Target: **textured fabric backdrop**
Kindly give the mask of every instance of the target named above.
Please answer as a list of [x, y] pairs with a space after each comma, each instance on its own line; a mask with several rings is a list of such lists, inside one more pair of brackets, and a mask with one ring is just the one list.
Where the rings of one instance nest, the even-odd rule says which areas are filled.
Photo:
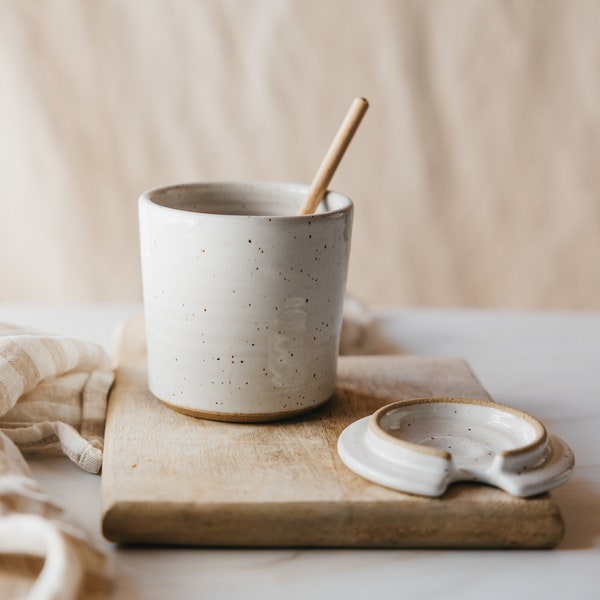
[[309, 182], [353, 96], [366, 95], [372, 106], [331, 186], [350, 195], [357, 202], [349, 290], [373, 305], [600, 308], [600, 2], [461, 0], [431, 1], [367, 0], [143, 0], [87, 2], [76, 0], [0, 0], [0, 301], [136, 301], [141, 299], [136, 198], [145, 189], [182, 181], [247, 178]]

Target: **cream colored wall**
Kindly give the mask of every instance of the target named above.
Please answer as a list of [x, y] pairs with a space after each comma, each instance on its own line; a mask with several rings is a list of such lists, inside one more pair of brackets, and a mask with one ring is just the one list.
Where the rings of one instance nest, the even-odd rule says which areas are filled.
[[309, 182], [353, 96], [366, 95], [372, 106], [331, 186], [353, 197], [356, 209], [349, 289], [372, 305], [600, 308], [600, 2], [531, 1], [265, 0], [191, 1], [142, 0], [90, 2], [75, 0], [1, 0], [0, 5], [0, 274], [0, 301], [128, 301], [141, 299], [135, 198], [147, 188], [181, 181], [248, 178]]

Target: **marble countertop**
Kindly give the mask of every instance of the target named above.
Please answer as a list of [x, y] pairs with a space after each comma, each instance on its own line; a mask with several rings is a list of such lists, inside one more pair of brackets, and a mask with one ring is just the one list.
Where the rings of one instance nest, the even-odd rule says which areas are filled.
[[[372, 598], [558, 598], [596, 598], [600, 592], [600, 459], [600, 313], [536, 312], [506, 312], [463, 310], [382, 309], [374, 312], [374, 325], [380, 333], [406, 353], [436, 356], [458, 356], [466, 359], [484, 386], [496, 401], [530, 412], [571, 446], [577, 459], [573, 479], [552, 493], [563, 515], [567, 532], [560, 546], [550, 551], [348, 550], [290, 550], [117, 548], [106, 541], [102, 542], [115, 558], [118, 585], [112, 598], [126, 600], [221, 598], [327, 598], [343, 593], [345, 600]], [[0, 321], [15, 323], [52, 332], [89, 338], [111, 349], [115, 327], [119, 321], [141, 312], [139, 305], [0, 306]], [[100, 540], [100, 478], [81, 471], [64, 458], [28, 458], [35, 477], [43, 488]]]

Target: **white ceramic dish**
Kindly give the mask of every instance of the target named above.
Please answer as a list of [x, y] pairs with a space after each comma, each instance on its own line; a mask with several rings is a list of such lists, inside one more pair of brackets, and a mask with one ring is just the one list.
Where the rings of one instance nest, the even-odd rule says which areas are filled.
[[338, 452], [343, 462], [353, 471], [369, 480], [387, 487], [410, 493], [431, 496], [442, 495], [450, 483], [458, 481], [477, 481], [498, 487], [515, 496], [530, 496], [547, 491], [563, 483], [570, 477], [574, 464], [574, 457], [570, 448], [557, 436], [549, 435], [541, 422], [524, 412], [495, 403], [463, 398], [424, 398], [397, 402], [383, 407], [371, 416], [355, 422], [343, 431], [338, 442]]

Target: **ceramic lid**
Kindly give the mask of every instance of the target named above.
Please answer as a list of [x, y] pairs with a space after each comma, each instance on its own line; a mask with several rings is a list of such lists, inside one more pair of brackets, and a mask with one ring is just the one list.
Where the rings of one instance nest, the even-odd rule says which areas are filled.
[[527, 413], [495, 403], [465, 398], [420, 398], [395, 402], [352, 424], [343, 431], [338, 441], [338, 454], [348, 468], [369, 480], [393, 489], [420, 495], [438, 496], [444, 493], [448, 485], [457, 481], [475, 481], [496, 486], [515, 496], [530, 496], [544, 492], [563, 483], [571, 476], [575, 458], [569, 447], [557, 436], [549, 435], [542, 423]]

